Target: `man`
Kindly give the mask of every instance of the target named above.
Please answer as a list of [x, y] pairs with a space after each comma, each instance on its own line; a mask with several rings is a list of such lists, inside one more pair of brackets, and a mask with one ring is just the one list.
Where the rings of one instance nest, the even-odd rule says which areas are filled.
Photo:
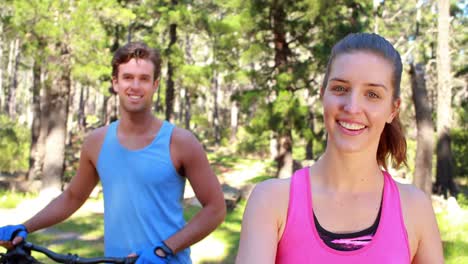
[[[77, 173], [65, 191], [23, 225], [0, 227], [0, 241], [2, 246], [8, 246], [10, 242], [17, 244], [31, 232], [56, 224], [68, 218], [84, 203], [100, 179], [102, 183], [104, 196], [105, 244], [105, 255], [119, 257], [135, 253], [139, 256], [137, 263], [191, 263], [188, 247], [202, 239], [215, 229], [223, 221], [226, 211], [223, 196], [220, 185], [208, 162], [205, 152], [196, 138], [189, 132], [157, 118], [152, 113], [152, 98], [158, 87], [161, 61], [159, 53], [140, 42], [133, 42], [126, 45], [117, 50], [112, 61], [112, 79], [113, 89], [119, 97], [121, 118], [107, 126], [96, 129], [88, 135], [83, 144]], [[182, 201], [186, 177], [203, 207], [186, 225], [183, 217]]]

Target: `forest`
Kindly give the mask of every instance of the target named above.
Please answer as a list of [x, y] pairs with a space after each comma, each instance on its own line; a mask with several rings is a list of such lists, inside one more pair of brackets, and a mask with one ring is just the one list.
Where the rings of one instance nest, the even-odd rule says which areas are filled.
[[401, 117], [408, 144], [408, 164], [402, 168], [390, 168], [393, 174], [419, 187], [428, 195], [457, 198], [459, 204], [468, 203], [468, 99], [467, 31], [468, 5], [462, 0], [241, 0], [104, 0], [100, 1], [60, 0], [0, 0], [0, 188], [31, 193], [63, 189], [76, 172], [81, 144], [88, 132], [119, 118], [117, 97], [111, 91], [111, 58], [116, 49], [130, 41], [142, 41], [160, 50], [163, 60], [162, 74], [154, 100], [154, 115], [189, 130], [198, 138], [208, 153], [227, 152], [234, 156], [268, 161], [271, 166], [269, 177], [285, 178], [291, 176], [293, 170], [316, 160], [324, 150], [326, 139], [319, 92], [331, 49], [336, 42], [351, 32], [375, 32], [389, 40], [401, 54], [403, 65]]

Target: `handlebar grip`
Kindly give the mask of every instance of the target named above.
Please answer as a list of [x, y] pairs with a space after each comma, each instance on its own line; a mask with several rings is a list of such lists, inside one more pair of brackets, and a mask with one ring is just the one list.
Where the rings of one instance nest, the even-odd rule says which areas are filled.
[[131, 264], [135, 263], [138, 257], [125, 257], [121, 258], [111, 257], [87, 258], [83, 258], [76, 255], [69, 254], [65, 255], [56, 253], [46, 248], [32, 244], [32, 243], [25, 241], [18, 245], [30, 251], [36, 251], [41, 253], [45, 255], [49, 258], [59, 263], [63, 263], [86, 264], [104, 263], [127, 264]]

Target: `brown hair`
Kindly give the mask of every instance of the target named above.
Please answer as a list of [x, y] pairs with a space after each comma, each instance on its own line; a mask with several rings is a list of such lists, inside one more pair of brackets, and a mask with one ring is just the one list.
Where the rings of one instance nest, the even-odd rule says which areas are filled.
[[159, 78], [161, 67], [161, 57], [159, 51], [155, 49], [148, 47], [145, 43], [141, 42], [130, 42], [125, 45], [119, 48], [114, 54], [112, 61], [112, 77], [117, 79], [119, 65], [126, 63], [132, 59], [143, 59], [151, 61], [154, 66], [154, 71], [153, 73], [155, 81]]
[[[393, 91], [393, 100], [399, 99], [400, 95], [400, 86], [402, 71], [402, 64], [400, 55], [396, 49], [385, 38], [373, 33], [353, 33], [348, 35], [337, 43], [333, 48], [330, 56], [321, 89], [321, 97], [328, 83], [329, 76], [334, 59], [339, 55], [359, 51], [368, 51], [378, 55], [392, 63], [393, 67], [392, 79]], [[406, 154], [407, 146], [406, 141], [399, 118], [398, 112], [391, 123], [386, 123], [383, 131], [380, 137], [377, 153], [377, 161], [380, 166], [387, 170], [387, 158], [391, 157], [392, 162], [397, 168], [402, 164], [406, 165]]]

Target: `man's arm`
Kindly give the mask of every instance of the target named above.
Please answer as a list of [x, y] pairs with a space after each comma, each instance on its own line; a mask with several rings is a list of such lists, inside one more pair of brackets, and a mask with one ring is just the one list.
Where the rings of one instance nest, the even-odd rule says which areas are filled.
[[176, 128], [174, 131], [171, 142], [171, 154], [175, 167], [182, 171], [189, 181], [194, 191], [197, 198], [203, 206], [201, 210], [191, 219], [185, 227], [171, 237], [164, 241], [175, 253], [188, 247], [204, 238], [214, 230], [223, 220], [226, 214], [226, 208], [223, 195], [219, 181], [210, 166], [204, 150], [196, 138], [189, 132], [185, 130]]
[[[43, 209], [24, 223], [24, 225], [29, 233], [33, 232], [40, 229], [48, 227], [63, 221], [73, 214], [77, 210], [79, 209], [89, 196], [91, 192], [96, 185], [99, 179], [94, 165], [93, 158], [97, 156], [96, 152], [100, 146], [99, 141], [101, 132], [91, 134], [85, 141], [82, 146], [77, 174], [73, 178], [65, 191], [53, 200]], [[13, 244], [20, 242], [21, 238], [17, 237], [13, 240]]]

